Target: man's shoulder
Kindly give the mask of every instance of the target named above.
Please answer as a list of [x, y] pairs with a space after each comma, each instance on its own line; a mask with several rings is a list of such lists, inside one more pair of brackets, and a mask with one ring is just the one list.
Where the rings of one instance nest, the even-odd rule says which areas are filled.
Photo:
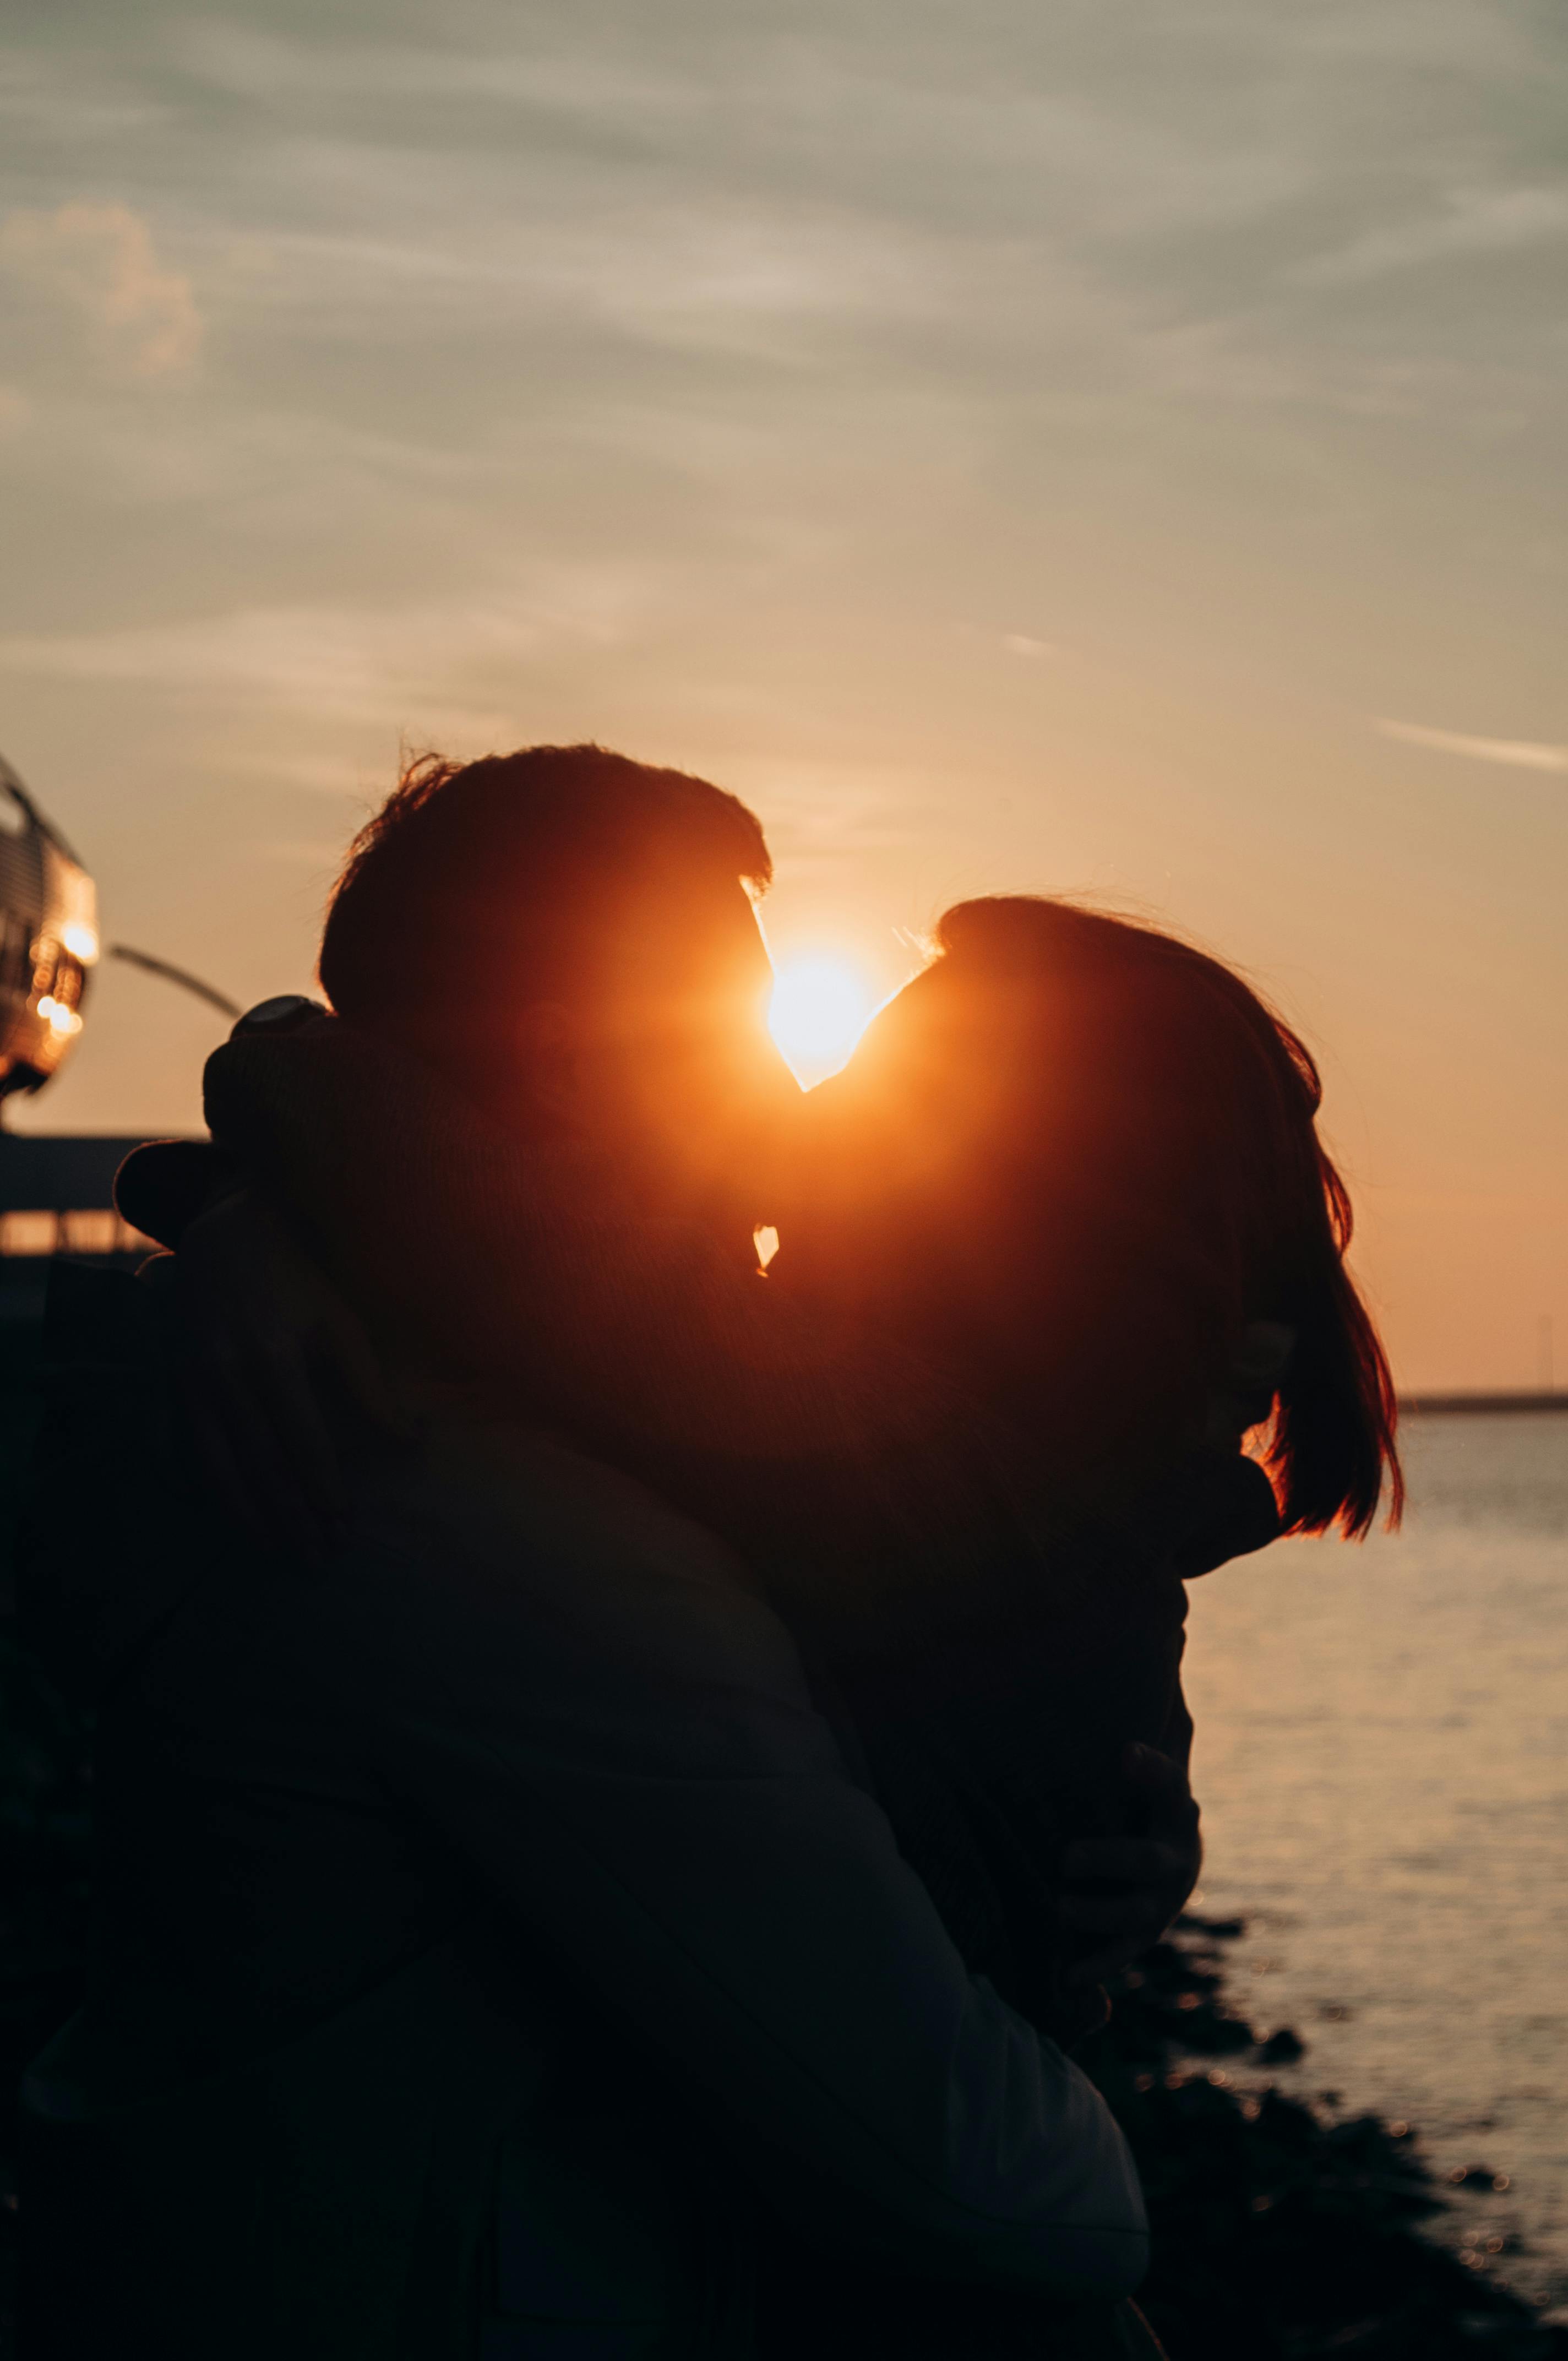
[[791, 1638], [740, 1561], [719, 1539], [637, 1479], [544, 1431], [495, 1420], [442, 1420], [416, 1455], [360, 1488], [345, 1568], [350, 1589], [378, 1629], [377, 1652], [405, 1690], [510, 1693], [525, 1711], [620, 1709], [662, 1714], [675, 1701], [707, 1718], [721, 1694], [739, 1708], [736, 1736], [759, 1722], [812, 1714], [808, 1687]]
[[639, 1566], [649, 1576], [722, 1594], [751, 1593], [755, 1587], [744, 1562], [718, 1536], [630, 1472], [583, 1448], [554, 1430], [506, 1417], [465, 1414], [433, 1421], [418, 1461], [406, 1471], [410, 1494], [436, 1526], [456, 1527], [473, 1543], [496, 1543], [581, 1568]]

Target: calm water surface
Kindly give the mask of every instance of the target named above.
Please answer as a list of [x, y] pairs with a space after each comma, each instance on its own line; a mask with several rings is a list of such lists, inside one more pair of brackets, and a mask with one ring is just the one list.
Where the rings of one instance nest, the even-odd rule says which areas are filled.
[[1307, 2058], [1280, 2081], [1418, 2125], [1431, 2160], [1442, 2169], [1484, 2162], [1510, 2185], [1478, 2201], [1463, 2194], [1446, 2235], [1514, 2234], [1526, 2246], [1498, 2265], [1519, 2289], [1568, 2305], [1568, 1415], [1411, 1418], [1404, 1430], [1411, 1502], [1403, 1533], [1365, 1543], [1287, 1543], [1193, 1585], [1188, 1686], [1198, 1730], [1193, 1774], [1207, 1828], [1204, 1911], [1246, 1917], [1247, 1938], [1230, 1949], [1238, 2001], [1261, 2026], [1293, 2026], [1309, 2044]]

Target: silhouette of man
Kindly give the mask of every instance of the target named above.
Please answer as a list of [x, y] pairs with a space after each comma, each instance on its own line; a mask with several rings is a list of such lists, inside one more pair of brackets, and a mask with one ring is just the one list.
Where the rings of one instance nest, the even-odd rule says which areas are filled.
[[[32, 2068], [26, 2096], [27, 2297], [37, 2353], [234, 2356], [740, 2356], [756, 2351], [748, 2263], [762, 2214], [934, 2274], [1084, 2301], [1126, 2294], [1141, 2276], [1146, 2238], [1135, 2176], [1115, 2125], [1079, 2070], [969, 1974], [815, 1700], [788, 1636], [723, 1545], [624, 1473], [561, 1439], [529, 1403], [490, 1404], [389, 1332], [422, 1412], [417, 1442], [358, 1466], [348, 1532], [324, 1572], [244, 1534], [203, 1489], [177, 1387], [176, 1257], [134, 1280], [66, 1279], [50, 1344], [56, 1389], [36, 1495], [31, 1587], [98, 1708], [98, 1919], [87, 2006]], [[408, 1059], [434, 1063], [527, 1136], [649, 1208], [703, 1221], [747, 1250], [794, 1090], [762, 1031], [769, 969], [751, 906], [770, 862], [752, 815], [707, 783], [581, 746], [416, 770], [357, 843], [326, 919], [320, 972], [336, 1009]], [[204, 1165], [190, 1245], [234, 1213]], [[191, 1176], [150, 1159], [129, 1188], [176, 1196]], [[74, 1549], [63, 1577], [51, 1528], [70, 1497]]]

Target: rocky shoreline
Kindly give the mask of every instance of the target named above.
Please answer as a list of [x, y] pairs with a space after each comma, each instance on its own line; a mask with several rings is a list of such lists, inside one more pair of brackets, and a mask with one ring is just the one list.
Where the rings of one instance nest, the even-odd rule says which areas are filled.
[[1305, 2045], [1288, 2029], [1263, 2037], [1227, 2004], [1223, 1950], [1245, 1925], [1188, 1914], [1115, 1989], [1112, 2021], [1080, 2056], [1125, 2128], [1145, 2180], [1154, 2235], [1154, 2265], [1140, 2301], [1175, 2361], [1442, 2361], [1486, 2355], [1502, 2361], [1568, 2361], [1568, 2329], [1548, 2325], [1506, 2281], [1509, 2240], [1495, 2233], [1454, 2246], [1428, 2228], [1499, 2180], [1485, 2164], [1440, 2180], [1423, 2159], [1415, 2130], [1369, 2114], [1345, 2115], [1286, 2094], [1267, 2080], [1266, 2068], [1300, 2058]]
[[[1154, 2265], [1141, 2301], [1175, 2361], [1445, 2361], [1486, 2355], [1497, 2361], [1568, 2361], [1568, 2330], [1545, 2324], [1507, 2284], [1507, 2240], [1478, 2237], [1457, 2253], [1426, 2226], [1464, 2204], [1468, 2191], [1440, 2181], [1422, 2159], [1415, 2132], [1368, 2114], [1348, 2117], [1286, 2094], [1267, 2081], [1267, 2067], [1299, 2057], [1303, 2045], [1288, 2031], [1263, 2038], [1227, 2004], [1223, 1949], [1244, 1925], [1190, 1914], [1116, 1986], [1112, 2021], [1080, 2054], [1126, 2129], [1145, 2179], [1154, 2231]], [[0, 1637], [0, 2074], [4, 2079], [0, 2171], [9, 2172], [16, 2076], [22, 2064], [76, 2003], [86, 1933], [89, 1802], [85, 1730], [13, 1643]], [[17, 2220], [13, 2180], [0, 2186], [0, 2361], [14, 2354], [10, 2298]], [[1490, 2188], [1493, 2177], [1480, 2165], [1466, 2179]]]

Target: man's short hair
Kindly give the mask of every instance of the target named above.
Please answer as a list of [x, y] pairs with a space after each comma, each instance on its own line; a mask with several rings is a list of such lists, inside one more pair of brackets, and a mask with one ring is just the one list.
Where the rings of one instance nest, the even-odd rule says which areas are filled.
[[488, 1016], [539, 1000], [574, 1001], [591, 989], [609, 940], [632, 908], [668, 921], [674, 941], [718, 920], [739, 884], [757, 895], [771, 882], [772, 863], [758, 819], [736, 796], [696, 776], [638, 763], [593, 744], [534, 747], [460, 764], [431, 753], [408, 763], [393, 794], [356, 837], [330, 901], [318, 960], [321, 983], [339, 1014], [409, 1038], [482, 1037]]

